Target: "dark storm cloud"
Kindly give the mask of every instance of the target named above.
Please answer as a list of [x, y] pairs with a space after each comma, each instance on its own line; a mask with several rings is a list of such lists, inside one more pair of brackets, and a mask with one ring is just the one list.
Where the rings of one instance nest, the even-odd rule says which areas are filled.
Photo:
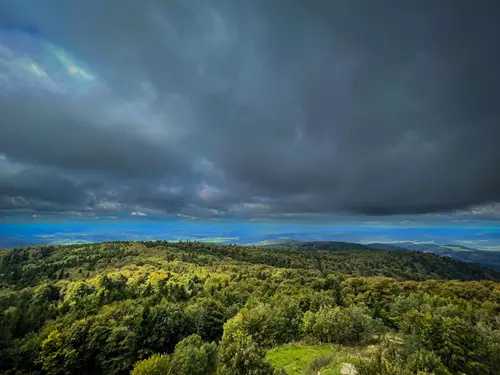
[[2, 171], [0, 175], [0, 210], [19, 209], [28, 209], [40, 211], [58, 211], [70, 209], [85, 209], [90, 202], [91, 198], [86, 191], [84, 187], [80, 184], [53, 170], [48, 170], [44, 168], [23, 167], [11, 164], [3, 157], [0, 161], [0, 167]]
[[[66, 189], [70, 197], [56, 194], [65, 185], [40, 179], [38, 199], [66, 207], [84, 206], [97, 210], [146, 210], [193, 215], [257, 215], [353, 212], [372, 215], [411, 214], [456, 210], [500, 201], [500, 107], [500, 71], [498, 42], [500, 9], [496, 2], [436, 1], [403, 2], [399, 1], [254, 1], [250, 2], [144, 1], [50, 1], [11, 1], [0, 4], [0, 27], [26, 30], [73, 54], [87, 65], [98, 82], [86, 95], [74, 95], [69, 92], [46, 92], [42, 97], [25, 93], [0, 93], [0, 152], [10, 160], [34, 167], [23, 172], [51, 167], [74, 184]], [[37, 195], [13, 184], [20, 197]], [[2, 197], [13, 197], [15, 192], [1, 192]]]
[[14, 98], [0, 101], [0, 112], [4, 114], [2, 121], [2, 136], [0, 140], [0, 150], [15, 159], [26, 162], [35, 162], [68, 169], [98, 171], [116, 174], [135, 175], [139, 177], [150, 175], [162, 176], [168, 173], [175, 173], [185, 167], [184, 162], [161, 142], [141, 133], [142, 129], [125, 126], [129, 119], [123, 118], [123, 123], [114, 124], [109, 123], [110, 119], [99, 113], [95, 108], [83, 103], [68, 103], [62, 98], [52, 101]]

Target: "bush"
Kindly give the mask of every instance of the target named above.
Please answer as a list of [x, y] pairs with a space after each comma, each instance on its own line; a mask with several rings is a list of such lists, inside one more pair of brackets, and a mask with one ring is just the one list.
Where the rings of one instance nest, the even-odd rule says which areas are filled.
[[359, 360], [354, 364], [359, 375], [411, 375], [418, 374], [447, 375], [451, 374], [435, 353], [416, 347], [411, 343], [407, 341], [403, 344], [397, 344], [393, 342], [384, 341], [373, 359]]

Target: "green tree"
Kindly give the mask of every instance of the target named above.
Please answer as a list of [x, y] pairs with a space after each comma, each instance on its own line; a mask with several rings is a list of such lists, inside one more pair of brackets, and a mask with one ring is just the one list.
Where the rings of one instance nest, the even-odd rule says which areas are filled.
[[218, 356], [218, 375], [269, 375], [273, 374], [273, 370], [270, 364], [265, 358], [265, 350], [256, 343], [250, 335], [246, 334], [237, 328], [237, 321], [231, 320], [226, 323], [224, 330], [224, 334], [221, 343]]
[[409, 356], [406, 361], [406, 365], [407, 369], [414, 373], [425, 373], [437, 375], [450, 375], [450, 371], [444, 365], [439, 357], [434, 352], [422, 349], [420, 349]]
[[195, 334], [184, 339], [176, 345], [171, 364], [173, 373], [180, 375], [199, 375], [210, 374], [214, 372], [216, 367], [216, 344], [204, 342], [200, 336]]
[[371, 339], [373, 335], [380, 335], [386, 332], [386, 328], [385, 327], [380, 319], [373, 319], [368, 308], [364, 306], [355, 305], [347, 308], [345, 310], [349, 317], [352, 324], [350, 333], [347, 339], [349, 341], [356, 342]]
[[107, 335], [106, 341], [98, 357], [100, 364], [106, 374], [113, 375], [121, 374], [131, 368], [137, 357], [137, 339], [135, 331], [125, 326], [114, 326]]
[[334, 343], [342, 343], [347, 341], [353, 331], [353, 324], [348, 313], [342, 308], [337, 307], [335, 308], [323, 308], [315, 314], [315, 320], [312, 329], [312, 335], [319, 340], [323, 342]]
[[142, 351], [152, 353], [158, 352], [169, 353], [173, 352], [176, 344], [185, 337], [189, 335], [189, 323], [187, 316], [179, 305], [163, 300], [160, 303], [149, 309], [145, 309], [139, 328], [140, 332], [139, 336], [142, 347]]
[[301, 325], [303, 315], [298, 300], [277, 294], [274, 301], [269, 323], [269, 334], [273, 339], [273, 344], [278, 344], [285, 343], [299, 339], [301, 335], [300, 327]]
[[49, 375], [68, 375], [74, 373], [74, 369], [77, 364], [77, 359], [78, 355], [76, 349], [69, 347], [64, 343], [62, 335], [58, 330], [53, 330], [43, 342], [41, 346], [40, 357], [39, 361], [42, 365], [43, 370]]
[[146, 359], [136, 362], [130, 375], [171, 375], [171, 366], [170, 359], [169, 355], [163, 354], [154, 354]]
[[194, 332], [199, 335], [205, 340], [210, 341], [217, 341], [222, 337], [223, 327], [226, 317], [226, 309], [220, 302], [212, 298], [202, 298], [187, 307], [186, 312], [191, 323], [194, 328]]

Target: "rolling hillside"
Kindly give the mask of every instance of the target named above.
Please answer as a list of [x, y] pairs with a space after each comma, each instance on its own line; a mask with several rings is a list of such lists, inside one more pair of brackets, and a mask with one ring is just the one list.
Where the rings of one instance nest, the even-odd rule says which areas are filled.
[[366, 246], [382, 250], [406, 250], [426, 252], [447, 256], [466, 262], [476, 264], [487, 267], [500, 272], [500, 252], [496, 251], [488, 251], [480, 250], [469, 247], [458, 245], [443, 245], [431, 243], [398, 242], [396, 243], [375, 243], [369, 244]]
[[247, 375], [343, 374], [374, 375], [431, 373], [448, 374], [496, 375], [500, 366], [500, 319], [500, 277], [488, 269], [433, 254], [405, 251], [383, 251], [346, 243], [295, 244], [291, 247], [250, 247], [192, 242], [175, 243], [159, 242], [123, 242], [62, 246], [34, 246], [0, 252], [0, 375], [68, 375], [72, 374], [115, 375], [175, 374], [180, 375]]

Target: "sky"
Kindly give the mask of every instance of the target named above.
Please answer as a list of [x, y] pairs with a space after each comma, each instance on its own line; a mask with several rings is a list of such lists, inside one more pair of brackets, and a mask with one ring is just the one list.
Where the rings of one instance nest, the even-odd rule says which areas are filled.
[[286, 218], [385, 220], [444, 220], [448, 222], [500, 222], [500, 36], [500, 5], [497, 1], [423, 0], [277, 1], [111, 0], [0, 0], [0, 217], [12, 223], [24, 215], [34, 218], [59, 216], [113, 218], [169, 217], [259, 221]]

